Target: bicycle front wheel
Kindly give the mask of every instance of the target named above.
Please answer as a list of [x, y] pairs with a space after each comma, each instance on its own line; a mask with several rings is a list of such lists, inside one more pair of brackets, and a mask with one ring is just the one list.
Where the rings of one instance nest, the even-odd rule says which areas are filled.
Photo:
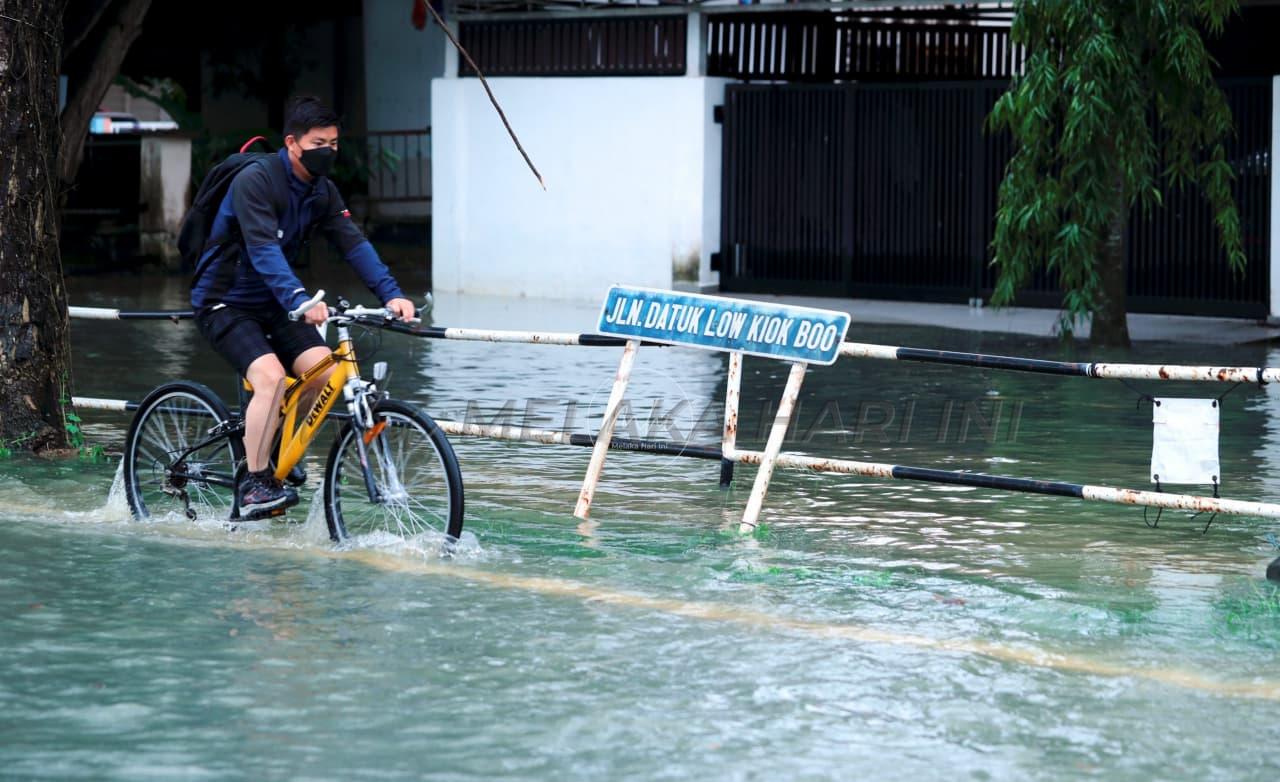
[[416, 408], [398, 401], [384, 400], [373, 408], [374, 427], [362, 433], [349, 422], [344, 425], [330, 453], [325, 471], [324, 504], [330, 536], [336, 543], [361, 534], [386, 533], [405, 540], [429, 532], [441, 533], [456, 541], [463, 527], [464, 493], [460, 468], [448, 439], [431, 418]]
[[123, 475], [127, 500], [134, 517], [140, 519], [169, 513], [205, 515], [222, 520], [230, 518], [235, 496], [235, 474], [237, 465], [243, 457], [243, 445], [239, 435], [211, 435], [216, 427], [230, 420], [229, 410], [214, 392], [202, 384], [186, 381], [178, 381], [157, 387], [140, 404], [128, 432], [124, 453]]

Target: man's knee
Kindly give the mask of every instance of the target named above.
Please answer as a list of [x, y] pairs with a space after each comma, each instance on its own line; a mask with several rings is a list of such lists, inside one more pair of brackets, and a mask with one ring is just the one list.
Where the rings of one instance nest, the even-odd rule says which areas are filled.
[[247, 371], [246, 376], [255, 393], [265, 391], [273, 394], [283, 389], [286, 377], [285, 371], [279, 360], [272, 356], [263, 356], [251, 364]]

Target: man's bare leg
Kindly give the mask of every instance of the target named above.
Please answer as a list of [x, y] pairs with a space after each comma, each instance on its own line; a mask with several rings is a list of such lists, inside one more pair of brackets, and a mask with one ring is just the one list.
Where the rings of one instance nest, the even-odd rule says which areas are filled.
[[[329, 356], [332, 351], [327, 347], [316, 346], [308, 349], [298, 356], [293, 363], [294, 377], [302, 377], [306, 372]], [[311, 380], [306, 388], [302, 389], [299, 398], [298, 409], [302, 411], [308, 410], [321, 389], [325, 385], [336, 367], [331, 367], [325, 372]]]
[[244, 417], [245, 425], [244, 442], [248, 471], [259, 472], [268, 466], [272, 441], [279, 423], [279, 410], [285, 387], [285, 371], [278, 358], [273, 353], [256, 358], [247, 369], [246, 376], [253, 389], [253, 394], [246, 408]]

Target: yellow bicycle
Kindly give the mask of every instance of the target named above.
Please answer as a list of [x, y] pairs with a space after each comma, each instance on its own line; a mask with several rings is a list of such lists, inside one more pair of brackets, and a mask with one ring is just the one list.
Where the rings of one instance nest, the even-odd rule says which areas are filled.
[[[457, 540], [463, 526], [464, 494], [460, 467], [446, 435], [426, 413], [406, 403], [391, 399], [377, 386], [386, 378], [386, 363], [375, 364], [372, 382], [361, 378], [350, 327], [387, 328], [393, 317], [383, 308], [353, 307], [342, 301], [330, 311], [329, 323], [337, 326], [337, 346], [326, 359], [299, 378], [289, 378], [281, 406], [282, 421], [273, 458], [274, 476], [298, 485], [306, 475], [294, 469], [327, 417], [343, 420], [324, 467], [322, 494], [329, 534], [336, 543], [366, 533], [387, 533], [406, 539], [432, 530]], [[128, 432], [124, 455], [124, 479], [128, 504], [137, 519], [178, 512], [195, 521], [202, 513], [232, 521], [240, 519], [235, 490], [245, 471], [242, 418], [231, 413], [217, 394], [202, 384], [186, 380], [167, 383], [152, 390], [139, 405]], [[324, 298], [323, 290], [292, 314], [295, 319]], [[319, 389], [305, 410], [300, 403], [309, 390]], [[331, 412], [339, 398], [345, 402], [346, 412]], [[248, 384], [243, 381], [241, 408], [247, 398]], [[332, 367], [333, 373], [321, 384], [324, 373]]]

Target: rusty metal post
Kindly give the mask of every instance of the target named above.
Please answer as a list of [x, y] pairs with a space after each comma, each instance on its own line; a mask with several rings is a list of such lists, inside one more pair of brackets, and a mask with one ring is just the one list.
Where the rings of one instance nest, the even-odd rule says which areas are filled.
[[720, 488], [727, 489], [731, 486], [735, 464], [734, 453], [736, 446], [743, 354], [735, 351], [730, 353], [729, 360], [725, 401], [720, 480]]
[[793, 363], [763, 455], [739, 529], [739, 533], [748, 534], [755, 529], [775, 466], [784, 440], [806, 371], [806, 365], [801, 363]]
[[636, 340], [627, 340], [604, 415], [581, 491], [573, 516], [583, 520], [588, 519], [595, 489], [601, 475], [616, 422], [629, 380], [636, 353], [640, 343]]

